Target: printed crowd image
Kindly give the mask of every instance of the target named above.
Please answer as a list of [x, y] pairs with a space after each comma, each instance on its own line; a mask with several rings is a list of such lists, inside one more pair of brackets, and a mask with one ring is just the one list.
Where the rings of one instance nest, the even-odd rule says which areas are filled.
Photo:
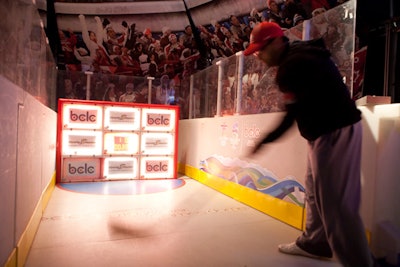
[[[205, 25], [185, 24], [180, 31], [172, 31], [168, 25], [163, 25], [160, 31], [155, 31], [149, 27], [138, 28], [135, 22], [124, 16], [122, 21], [114, 16], [76, 14], [75, 25], [79, 25], [80, 31], [74, 31], [69, 28], [60, 28], [59, 33], [63, 54], [63, 62], [66, 72], [65, 76], [59, 79], [60, 97], [75, 99], [86, 99], [86, 72], [93, 72], [91, 86], [90, 99], [118, 102], [148, 103], [148, 94], [147, 77], [155, 78], [151, 95], [151, 103], [179, 105], [187, 114], [189, 93], [188, 82], [191, 75], [223, 59], [227, 59], [246, 49], [249, 44], [251, 31], [256, 25], [264, 21], [275, 22], [288, 34], [301, 40], [301, 24], [306, 20], [312, 20], [312, 37], [321, 36], [331, 49], [340, 70], [343, 70], [343, 76], [348, 77], [352, 73], [345, 73], [349, 68], [349, 54], [353, 49], [349, 33], [352, 29], [343, 19], [328, 11], [347, 1], [323, 1], [277, 0], [266, 0], [264, 8], [258, 10], [255, 8], [220, 18], [210, 18], [210, 23]], [[241, 113], [246, 114], [281, 111], [283, 107], [280, 94], [272, 78], [276, 70], [260, 65], [254, 68], [254, 61], [246, 69], [243, 79]], [[228, 66], [228, 72], [224, 80], [223, 105], [223, 115], [230, 115], [234, 113], [234, 101], [235, 95], [233, 91], [236, 82]], [[200, 96], [202, 92], [194, 91]], [[217, 93], [209, 92], [211, 96]], [[199, 98], [196, 104], [203, 100]]]

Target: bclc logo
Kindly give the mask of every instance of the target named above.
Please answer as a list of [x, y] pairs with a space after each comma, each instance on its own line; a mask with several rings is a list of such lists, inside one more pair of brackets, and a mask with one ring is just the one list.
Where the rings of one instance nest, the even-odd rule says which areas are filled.
[[152, 126], [169, 126], [170, 124], [170, 115], [168, 114], [149, 113], [148, 115], [147, 113], [147, 125]]
[[87, 175], [93, 175], [96, 171], [96, 166], [90, 164], [86, 162], [82, 165], [74, 165], [70, 163], [68, 165], [68, 174], [72, 176]]
[[146, 172], [149, 173], [156, 173], [167, 172], [168, 170], [168, 162], [167, 160], [161, 161], [163, 160], [157, 161], [152, 161], [148, 160], [150, 161], [146, 161]]
[[254, 138], [259, 138], [260, 134], [260, 128], [255, 125], [251, 125], [253, 126], [246, 126], [244, 129], [244, 137], [247, 138], [256, 139]]
[[88, 123], [96, 123], [97, 117], [97, 110], [89, 110], [75, 109], [71, 109], [70, 112], [70, 118], [71, 122], [83, 123], [87, 122]]

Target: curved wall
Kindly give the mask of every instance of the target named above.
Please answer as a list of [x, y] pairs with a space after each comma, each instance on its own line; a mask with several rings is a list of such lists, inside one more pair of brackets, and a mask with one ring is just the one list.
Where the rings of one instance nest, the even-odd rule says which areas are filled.
[[[164, 26], [168, 26], [174, 31], [183, 31], [184, 27], [189, 24], [184, 6], [183, 1], [155, 1], [153, 2], [140, 2], [112, 4], [112, 6], [108, 4], [97, 4], [55, 3], [55, 8], [57, 15], [58, 25], [59, 29], [65, 29], [70, 28], [75, 31], [80, 31], [81, 28], [76, 18], [78, 14], [83, 14], [89, 17], [91, 16], [110, 17], [118, 26], [124, 19], [129, 23], [136, 23], [137, 29], [142, 30], [149, 27], [154, 32], [161, 32]], [[212, 19], [222, 20], [229, 19], [229, 15], [249, 15], [250, 11], [254, 8], [261, 10], [266, 8], [264, 0], [251, 0], [247, 1], [225, 0], [213, 1], [199, 0], [197, 1], [186, 1], [187, 5], [190, 10], [193, 20], [196, 25], [208, 25]]]

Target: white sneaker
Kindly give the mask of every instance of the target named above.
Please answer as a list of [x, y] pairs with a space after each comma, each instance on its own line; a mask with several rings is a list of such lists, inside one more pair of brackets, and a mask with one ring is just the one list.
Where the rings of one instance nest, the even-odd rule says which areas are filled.
[[278, 245], [278, 250], [283, 253], [292, 255], [296, 255], [313, 258], [318, 259], [328, 259], [328, 258], [312, 254], [305, 251], [299, 247], [297, 246], [295, 242], [293, 242], [291, 243]]

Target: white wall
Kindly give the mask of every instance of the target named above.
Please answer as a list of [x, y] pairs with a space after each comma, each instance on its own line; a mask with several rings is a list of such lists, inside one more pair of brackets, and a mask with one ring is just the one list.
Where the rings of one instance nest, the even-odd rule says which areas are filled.
[[0, 218], [0, 265], [4, 264], [17, 245], [25, 231], [43, 192], [49, 183], [55, 171], [55, 157], [57, 118], [56, 112], [43, 105], [33, 97], [0, 75], [0, 123], [1, 127], [0, 136]]
[[[304, 185], [304, 181], [306, 153], [306, 144], [296, 129], [292, 129], [282, 140], [266, 146], [257, 156], [251, 159], [245, 157], [248, 150], [255, 141], [255, 137], [246, 136], [246, 128], [262, 132], [267, 129], [271, 129], [276, 121], [282, 114], [278, 113], [185, 120], [180, 120], [179, 131], [179, 144], [178, 163], [185, 164], [199, 169], [201, 161], [212, 155], [241, 159], [261, 166], [273, 172], [278, 177], [282, 179], [289, 175], [293, 176]], [[400, 202], [400, 104], [387, 104], [389, 105], [363, 106], [359, 107], [362, 112], [363, 118], [362, 176], [362, 202], [360, 212], [366, 227], [371, 233], [371, 247], [378, 256], [385, 256], [389, 249], [395, 249], [396, 244], [390, 244], [391, 248], [387, 247], [379, 237], [382, 223], [386, 222], [392, 227], [391, 238], [398, 240], [398, 249], [400, 249], [400, 210], [398, 206]], [[229, 141], [238, 140], [238, 145], [234, 147]], [[222, 140], [227, 140], [226, 144], [222, 145]], [[237, 131], [233, 131], [234, 125]]]
[[295, 178], [304, 185], [304, 176], [306, 169], [306, 142], [299, 134], [295, 125], [280, 139], [276, 142], [264, 146], [261, 151], [249, 159], [248, 156], [249, 152], [268, 129], [269, 130], [274, 127], [284, 113], [268, 113], [253, 115], [233, 116], [187, 120], [181, 120], [179, 124], [178, 158], [178, 162], [182, 164], [186, 164], [196, 168], [200, 168], [200, 162], [215, 154], [226, 158], [239, 159], [245, 162], [258, 165], [273, 173], [280, 180], [289, 177]]
[[[400, 207], [399, 209], [400, 198], [400, 104], [389, 104], [387, 105], [377, 105], [363, 106], [359, 107], [363, 114], [364, 139], [363, 144], [362, 171], [363, 196], [361, 211], [366, 227], [372, 231], [371, 242], [373, 251], [380, 257], [386, 256], [388, 252], [387, 249], [393, 249], [397, 246], [397, 251], [392, 251], [400, 254]], [[380, 237], [381, 233], [381, 225], [386, 223], [392, 227], [390, 238], [398, 239], [396, 244], [391, 240], [382, 240]], [[388, 242], [393, 242], [388, 248]]]

